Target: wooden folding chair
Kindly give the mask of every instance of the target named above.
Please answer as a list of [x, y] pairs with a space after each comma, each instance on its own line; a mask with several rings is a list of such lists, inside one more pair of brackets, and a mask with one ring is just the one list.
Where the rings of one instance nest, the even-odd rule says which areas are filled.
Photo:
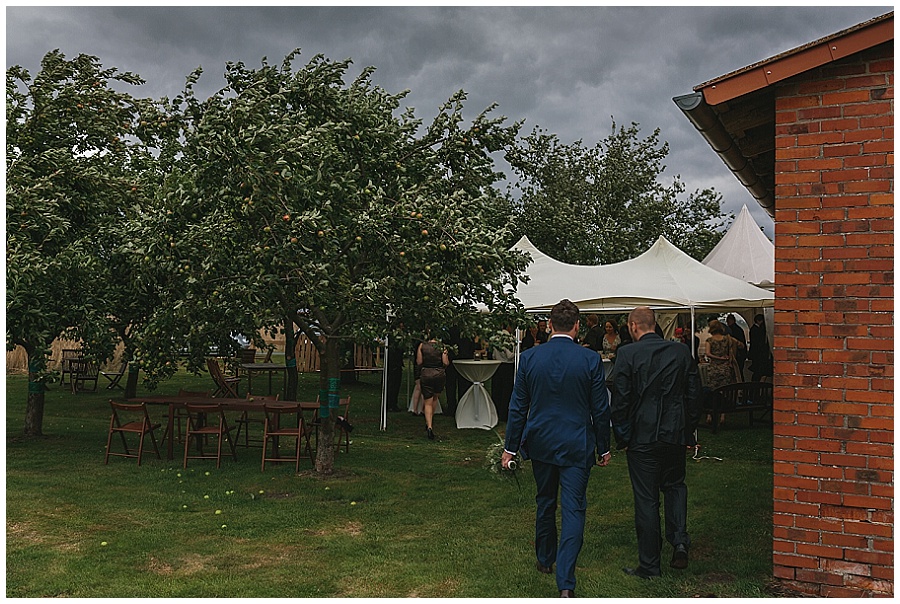
[[[337, 411], [338, 414], [335, 423], [335, 438], [333, 445], [339, 452], [341, 446], [345, 446], [345, 452], [349, 452], [349, 448], [350, 442], [349, 435], [353, 428], [349, 420], [350, 395], [345, 398], [339, 399], [339, 405]], [[319, 440], [318, 435], [320, 422], [317, 412], [314, 421], [314, 425], [316, 433], [316, 443]], [[318, 395], [315, 402], [319, 403]]]
[[[173, 426], [177, 435], [176, 438], [178, 442], [182, 442], [182, 419], [187, 420], [187, 413], [183, 407], [176, 407], [174, 411]], [[187, 397], [198, 398], [211, 398], [211, 391], [191, 391], [180, 388], [178, 395], [179, 398]], [[163, 441], [169, 436], [167, 428], [162, 440]]]
[[[249, 436], [249, 424], [254, 423], [262, 426], [265, 420], [252, 417], [250, 417], [248, 411], [243, 411], [241, 415], [235, 422], [236, 428], [235, 440], [238, 444], [242, 430], [245, 437], [245, 447], [249, 447], [251, 442], [260, 444], [264, 444], [262, 439], [251, 439]], [[254, 401], [264, 401], [275, 402], [279, 400], [279, 395], [252, 395], [248, 393], [246, 399]]]
[[[305, 451], [314, 465], [315, 462], [310, 444], [309, 433], [305, 424], [301, 407], [299, 403], [282, 403], [278, 405], [264, 405], [265, 416], [263, 440], [261, 470], [265, 470], [266, 462], [295, 462], [295, 473], [299, 473], [301, 448], [305, 442]], [[282, 455], [279, 447], [281, 438], [295, 438], [294, 456], [286, 457]], [[269, 445], [271, 441], [271, 454], [269, 454]]]
[[[145, 435], [150, 435], [157, 457], [161, 459], [160, 453], [154, 432], [161, 424], [151, 422], [145, 404], [124, 404], [110, 401], [112, 412], [108, 435], [105, 460], [106, 465], [110, 456], [117, 456], [137, 458], [139, 467], [141, 465]], [[138, 446], [137, 453], [132, 453], [127, 443], [126, 433], [138, 434]], [[120, 435], [125, 453], [112, 452], [111, 445], [115, 432]]]
[[79, 349], [62, 349], [60, 363], [61, 379], [60, 384], [65, 386], [67, 374], [71, 377], [72, 372], [71, 360], [82, 358], [82, 351]]
[[212, 358], [207, 358], [207, 367], [217, 389], [213, 393], [212, 397], [221, 397], [240, 398], [238, 393], [239, 387], [240, 377], [225, 376], [217, 360]]
[[97, 364], [90, 360], [82, 358], [80, 359], [73, 359], [69, 361], [71, 370], [70, 377], [72, 393], [74, 394], [81, 390], [86, 390], [86, 382], [93, 382], [93, 386], [92, 391], [96, 391], [98, 386], [99, 373]]
[[127, 359], [120, 364], [118, 371], [100, 371], [100, 374], [111, 383], [105, 387], [110, 390], [116, 388], [123, 389], [119, 382], [126, 372], [128, 364]]
[[[216, 468], [220, 468], [223, 441], [227, 441], [234, 461], [236, 458], [236, 452], [234, 443], [231, 437], [231, 429], [228, 425], [224, 411], [220, 405], [213, 404], [207, 405], [200, 405], [186, 404], [184, 407], [188, 416], [185, 437], [185, 445], [183, 467], [187, 467], [188, 459], [216, 459]], [[206, 455], [203, 451], [204, 440], [211, 436], [217, 437], [216, 455]], [[191, 437], [196, 437], [198, 447], [198, 455], [189, 455]], [[218, 422], [211, 421], [217, 414]]]
[[349, 452], [350, 438], [350, 433], [353, 427], [349, 420], [350, 395], [346, 397], [339, 400], [339, 414], [336, 423], [337, 432], [335, 445], [338, 452], [342, 444], [345, 448], [345, 452]]

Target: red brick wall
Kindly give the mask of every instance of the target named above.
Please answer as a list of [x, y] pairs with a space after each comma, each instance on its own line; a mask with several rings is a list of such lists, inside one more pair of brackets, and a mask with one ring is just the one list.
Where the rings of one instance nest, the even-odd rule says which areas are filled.
[[889, 43], [797, 76], [776, 89], [776, 200], [775, 233], [776, 258], [775, 359], [773, 564], [775, 576], [794, 589], [819, 596], [893, 595], [893, 107], [893, 43]]

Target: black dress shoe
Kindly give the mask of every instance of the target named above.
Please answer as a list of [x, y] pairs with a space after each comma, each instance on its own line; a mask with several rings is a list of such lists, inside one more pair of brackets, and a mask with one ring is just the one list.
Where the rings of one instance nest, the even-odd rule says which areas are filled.
[[688, 552], [686, 546], [682, 544], [675, 545], [675, 549], [670, 563], [670, 567], [677, 569], [685, 569], [688, 565]]
[[559, 596], [561, 598], [574, 598], [576, 597], [574, 591], [575, 590], [571, 590], [565, 589], [566, 590], [561, 590]]
[[430, 428], [426, 428], [427, 438], [430, 440], [435, 440], [435, 435], [432, 429]]
[[654, 575], [650, 575], [643, 570], [639, 568], [626, 568], [628, 567], [622, 569], [625, 574], [636, 577], [646, 580], [650, 580]]
[[552, 574], [552, 563], [551, 566], [544, 566], [539, 562], [537, 562], [536, 565], [537, 570], [541, 573], [546, 574]]

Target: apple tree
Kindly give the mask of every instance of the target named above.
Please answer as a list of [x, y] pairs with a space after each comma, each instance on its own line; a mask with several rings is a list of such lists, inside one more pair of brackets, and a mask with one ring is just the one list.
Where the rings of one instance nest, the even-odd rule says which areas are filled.
[[659, 129], [641, 140], [638, 124], [618, 128], [613, 124], [611, 134], [591, 148], [580, 141], [565, 145], [555, 136], [537, 128], [521, 140], [506, 157], [519, 179], [515, 186], [520, 192], [515, 231], [518, 236], [525, 235], [542, 251], [559, 260], [575, 264], [613, 263], [632, 258], [646, 251], [661, 234], [692, 257], [702, 259], [722, 237], [720, 230], [726, 219], [721, 210], [721, 195], [713, 190], [696, 191], [684, 198], [685, 185], [677, 175], [667, 184], [663, 182], [664, 160], [668, 153], [668, 143], [660, 142]]
[[[166, 336], [140, 353], [142, 366], [149, 376], [165, 376], [171, 369], [171, 353], [160, 355], [165, 346], [183, 346], [193, 352], [195, 368], [209, 343], [227, 347], [229, 332], [253, 335], [258, 328], [285, 330], [289, 398], [296, 398], [295, 333], [305, 333], [316, 346], [321, 359], [320, 404], [320, 442], [331, 442], [339, 393], [341, 342], [368, 341], [396, 332], [399, 323], [435, 330], [458, 323], [491, 335], [521, 309], [509, 292], [527, 263], [524, 254], [508, 251], [510, 203], [492, 187], [500, 177], [491, 155], [509, 149], [519, 129], [486, 110], [467, 123], [463, 119], [465, 92], [454, 94], [427, 126], [401, 105], [406, 93], [390, 94], [372, 83], [373, 68], [364, 69], [352, 82], [344, 81], [351, 61], [332, 61], [318, 55], [296, 70], [297, 50], [280, 64], [251, 69], [238, 62], [226, 65], [226, 87], [203, 101], [192, 90], [201, 72], [191, 74], [182, 98], [183, 154], [166, 185], [155, 215], [145, 218], [141, 239], [148, 272], [178, 270], [186, 285], [147, 326]], [[318, 472], [331, 473], [334, 463], [334, 448], [320, 445], [315, 466]]]
[[28, 357], [29, 386], [24, 430], [26, 435], [41, 436], [46, 383], [53, 377], [46, 364], [52, 342], [61, 335], [82, 340], [87, 354], [98, 360], [109, 357], [117, 341], [108, 324], [109, 300], [104, 278], [107, 270], [103, 240], [116, 230], [126, 209], [134, 204], [136, 173], [144, 148], [135, 135], [144, 102], [118, 89], [143, 83], [138, 76], [112, 68], [104, 69], [97, 58], [82, 54], [69, 61], [57, 49], [42, 59], [40, 72], [34, 77], [18, 65], [7, 69], [6, 178], [7, 262], [7, 348], [22, 345]]

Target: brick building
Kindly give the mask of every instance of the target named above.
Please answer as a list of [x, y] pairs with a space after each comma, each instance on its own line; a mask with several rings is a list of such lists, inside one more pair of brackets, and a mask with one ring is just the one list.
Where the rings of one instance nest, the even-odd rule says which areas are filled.
[[893, 12], [694, 87], [694, 93], [673, 99], [734, 174], [775, 221], [775, 354], [773, 565], [773, 575], [791, 589], [819, 596], [893, 596], [893, 78]]

